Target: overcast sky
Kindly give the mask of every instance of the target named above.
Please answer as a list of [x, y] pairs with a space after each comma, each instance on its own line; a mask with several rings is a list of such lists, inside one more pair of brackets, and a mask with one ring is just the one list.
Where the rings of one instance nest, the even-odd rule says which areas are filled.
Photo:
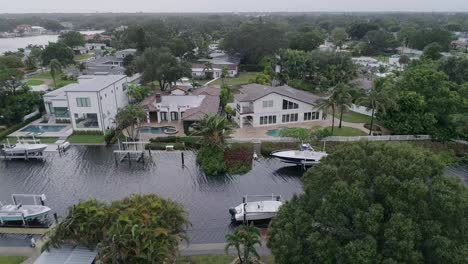
[[57, 12], [252, 12], [257, 11], [261, 12], [282, 11], [299, 12], [312, 11], [420, 11], [426, 12], [437, 11], [468, 11], [468, 0], [230, 0], [122, 0], [80, 0], [76, 1], [68, 0], [0, 0], [0, 13], [34, 13]]

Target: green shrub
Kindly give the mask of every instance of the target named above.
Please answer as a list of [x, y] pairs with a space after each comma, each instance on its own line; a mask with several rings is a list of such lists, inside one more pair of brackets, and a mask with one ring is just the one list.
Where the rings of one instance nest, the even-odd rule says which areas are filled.
[[303, 90], [308, 91], [315, 91], [316, 89], [316, 87], [312, 84], [308, 83], [303, 80], [297, 80], [293, 79], [295, 80], [290, 80], [288, 81], [288, 85], [294, 88]]
[[109, 130], [104, 133], [104, 139], [107, 145], [113, 144], [112, 143], [113, 139], [115, 138], [116, 134], [115, 130]]
[[240, 174], [245, 173], [251, 170], [252, 166], [253, 150], [253, 145], [249, 143], [240, 143], [236, 144], [232, 144], [225, 150], [224, 155], [224, 159], [227, 169], [230, 174]]
[[145, 145], [145, 149], [148, 150], [166, 150], [166, 146], [171, 145], [172, 147], [173, 145], [175, 150], [185, 150], [185, 144], [183, 143], [172, 143], [170, 142], [166, 143], [159, 142], [155, 143], [150, 143]]
[[261, 145], [261, 155], [267, 157], [269, 157], [272, 152], [275, 151], [287, 149], [297, 149], [298, 147], [298, 143], [294, 142], [262, 142]]
[[74, 131], [74, 135], [102, 135], [105, 134], [101, 131], [95, 130], [84, 130], [82, 131]]
[[239, 71], [244, 72], [261, 72], [265, 69], [264, 68], [262, 65], [254, 64], [242, 64], [240, 65], [239, 66]]
[[203, 146], [198, 152], [197, 157], [197, 161], [200, 165], [206, 175], [210, 175], [211, 176], [223, 174], [227, 172], [226, 165], [224, 159], [224, 153], [222, 149], [214, 147]]

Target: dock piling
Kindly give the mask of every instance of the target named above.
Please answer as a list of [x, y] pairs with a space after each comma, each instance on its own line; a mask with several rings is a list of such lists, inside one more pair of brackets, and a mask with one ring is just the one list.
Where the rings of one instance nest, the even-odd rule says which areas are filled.
[[185, 162], [184, 161], [184, 154], [185, 153], [181, 152], [181, 157], [182, 165], [183, 167]]

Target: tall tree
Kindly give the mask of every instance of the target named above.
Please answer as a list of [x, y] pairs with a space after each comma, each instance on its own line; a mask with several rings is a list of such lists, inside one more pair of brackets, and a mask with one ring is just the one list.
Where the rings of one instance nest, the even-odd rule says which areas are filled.
[[428, 59], [437, 60], [441, 58], [442, 57], [441, 53], [442, 49], [441, 45], [435, 42], [430, 44], [429, 44], [424, 48], [423, 53], [423, 57]]
[[54, 87], [57, 88], [57, 85], [56, 81], [57, 75], [61, 74], [62, 70], [62, 66], [58, 60], [56, 59], [52, 59], [50, 62], [49, 66], [50, 70], [50, 73], [53, 79], [54, 83]]
[[74, 31], [70, 31], [66, 33], [64, 33], [59, 37], [59, 41], [64, 43], [66, 45], [71, 48], [76, 47], [82, 46], [86, 43], [85, 38], [80, 32]]
[[62, 66], [65, 66], [74, 63], [74, 54], [72, 49], [63, 43], [60, 42], [56, 43], [49, 42], [49, 44], [44, 50], [41, 57], [42, 57], [42, 64], [43, 66], [47, 66], [49, 65], [51, 60], [55, 59], [59, 61]]
[[325, 38], [326, 37], [324, 33], [317, 29], [311, 28], [307, 28], [305, 29], [293, 34], [290, 41], [290, 46], [288, 46], [292, 49], [306, 51], [310, 51], [315, 49], [319, 47], [324, 42]]
[[283, 206], [270, 225], [268, 244], [278, 264], [347, 263], [445, 263], [452, 264], [465, 262], [467, 254], [466, 242], [468, 238], [467, 230], [468, 226], [468, 188], [458, 178], [444, 176], [444, 166], [440, 158], [427, 151], [408, 144], [362, 142], [345, 145], [330, 155], [318, 166], [304, 174], [304, 194], [294, 198]]
[[324, 114], [331, 110], [332, 112], [332, 127], [331, 131], [332, 135], [334, 131], [335, 119], [335, 114], [338, 102], [336, 97], [332, 96], [334, 94], [330, 95], [325, 99], [323, 99], [318, 103], [317, 107], [324, 112]]
[[131, 140], [135, 141], [139, 141], [139, 133], [140, 133], [139, 129], [142, 121], [146, 120], [146, 114], [144, 110], [140, 107], [136, 105], [129, 105], [125, 107], [120, 109], [119, 109], [117, 114], [115, 118], [116, 125], [118, 130], [126, 131], [126, 136], [128, 136]]
[[240, 264], [244, 264], [255, 263], [251, 261], [252, 255], [257, 258], [260, 258], [255, 248], [256, 245], [261, 245], [259, 229], [251, 225], [237, 227], [233, 234], [227, 234], [226, 237], [227, 245], [226, 243], [225, 250], [227, 254], [230, 247], [234, 247], [236, 249], [238, 257]]
[[351, 89], [352, 89], [349, 85], [341, 83], [332, 89], [332, 93], [331, 97], [336, 98], [336, 102], [337, 106], [339, 109], [340, 113], [339, 124], [339, 128], [343, 127], [342, 126], [342, 122], [343, 116], [344, 111], [350, 108], [352, 104], [353, 99]]
[[[385, 114], [386, 106], [395, 106], [395, 101], [385, 87], [376, 87], [376, 84], [374, 84], [374, 87], [368, 92], [366, 96], [360, 98], [357, 102], [361, 103], [371, 110], [371, 121], [369, 131], [369, 135], [372, 135], [374, 120], [376, 111]], [[383, 81], [382, 86], [386, 84]], [[374, 82], [378, 83], [379, 81]]]
[[331, 33], [331, 37], [335, 45], [339, 48], [341, 48], [347, 40], [348, 36], [345, 29], [337, 27], [336, 29], [335, 27]]
[[143, 54], [136, 59], [136, 67], [140, 73], [142, 71], [142, 81], [146, 83], [156, 81], [158, 81], [161, 90], [165, 90], [169, 86], [174, 83], [182, 77], [191, 76], [191, 70], [190, 66], [187, 62], [181, 61], [171, 54], [169, 49], [165, 48], [158, 49], [152, 48], [148, 48], [143, 53]]

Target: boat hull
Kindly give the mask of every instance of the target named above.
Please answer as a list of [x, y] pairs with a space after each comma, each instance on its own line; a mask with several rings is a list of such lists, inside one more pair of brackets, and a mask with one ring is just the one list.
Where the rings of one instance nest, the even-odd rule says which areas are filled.
[[257, 201], [255, 202], [250, 202], [241, 204], [236, 207], [229, 210], [233, 221], [237, 222], [256, 221], [262, 221], [269, 220], [275, 217], [282, 203], [281, 201]]
[[328, 155], [324, 152], [306, 151], [282, 151], [278, 152], [275, 152], [271, 154], [273, 157], [277, 158], [283, 162], [288, 164], [305, 165], [310, 166], [315, 165], [320, 163], [321, 159], [327, 156]]
[[51, 210], [48, 206], [32, 205], [27, 205], [23, 206], [18, 209], [12, 209], [17, 207], [12, 205], [8, 205], [2, 207], [0, 211], [0, 222], [12, 222], [23, 221], [23, 219], [28, 222], [37, 220], [39, 221], [47, 219], [49, 214]]

